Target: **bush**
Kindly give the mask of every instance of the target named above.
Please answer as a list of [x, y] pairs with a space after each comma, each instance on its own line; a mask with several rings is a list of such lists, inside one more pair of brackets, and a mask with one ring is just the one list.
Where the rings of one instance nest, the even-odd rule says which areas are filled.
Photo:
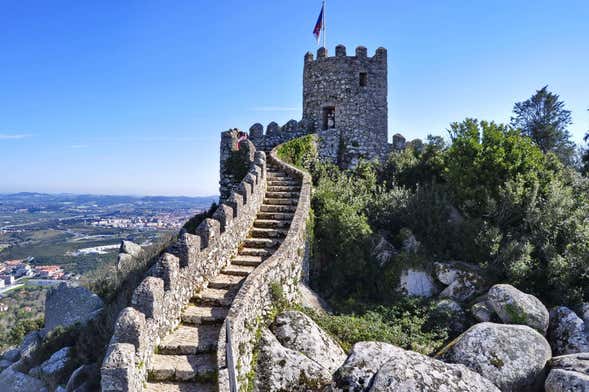
[[294, 139], [280, 145], [277, 150], [277, 154], [280, 159], [297, 167], [304, 170], [310, 170], [312, 165], [316, 160], [317, 156], [316, 137], [315, 135], [308, 135]]

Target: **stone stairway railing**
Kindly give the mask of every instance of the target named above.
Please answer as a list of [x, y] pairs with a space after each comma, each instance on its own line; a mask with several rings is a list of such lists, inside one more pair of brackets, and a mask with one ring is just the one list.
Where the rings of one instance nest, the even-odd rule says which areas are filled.
[[[219, 392], [229, 392], [233, 390], [240, 390], [246, 385], [247, 376], [251, 369], [253, 353], [257, 330], [264, 319], [273, 308], [273, 298], [272, 287], [279, 285], [286, 298], [290, 300], [294, 299], [297, 293], [297, 287], [300, 280], [304, 261], [306, 257], [307, 231], [312, 184], [310, 175], [278, 159], [277, 154], [277, 146], [269, 153], [268, 162], [301, 181], [301, 186], [297, 206], [288, 231], [285, 238], [278, 249], [267, 259], [260, 264], [246, 279], [235, 297], [222, 328], [217, 345], [217, 353], [219, 385]], [[237, 385], [235, 389], [231, 388], [227, 361], [226, 332], [230, 333], [232, 356], [235, 362]]]
[[255, 219], [266, 192], [266, 157], [264, 152], [256, 152], [248, 173], [228, 199], [218, 207], [212, 219], [207, 219], [198, 226], [195, 234], [183, 233], [175, 244], [164, 253], [134, 292], [131, 305], [120, 313], [115, 324], [115, 328], [101, 370], [101, 391], [141, 391], [147, 379], [147, 374], [155, 349], [159, 345], [161, 340], [179, 325], [181, 313], [195, 293], [207, 287], [208, 282], [220, 273], [237, 253], [239, 247]]

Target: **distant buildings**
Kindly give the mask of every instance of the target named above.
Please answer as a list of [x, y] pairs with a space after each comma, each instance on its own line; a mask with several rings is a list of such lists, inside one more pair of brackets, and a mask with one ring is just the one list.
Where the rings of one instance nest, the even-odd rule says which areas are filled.
[[16, 279], [30, 277], [35, 277], [41, 279], [57, 280], [70, 278], [74, 275], [71, 274], [65, 274], [62, 268], [58, 265], [52, 265], [32, 266], [27, 263], [27, 261], [32, 261], [32, 259], [23, 259], [21, 260], [10, 260], [0, 263], [0, 288], [5, 288], [15, 283]]
[[64, 273], [63, 269], [59, 266], [55, 265], [47, 265], [45, 266], [36, 266], [35, 269], [37, 277], [44, 279], [60, 279], [63, 277]]

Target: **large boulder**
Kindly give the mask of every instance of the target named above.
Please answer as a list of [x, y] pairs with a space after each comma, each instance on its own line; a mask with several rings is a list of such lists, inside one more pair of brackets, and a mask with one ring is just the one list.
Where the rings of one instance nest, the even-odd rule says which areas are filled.
[[37, 392], [48, 391], [43, 382], [40, 380], [16, 370], [14, 365], [9, 367], [0, 373], [0, 391], [5, 392]]
[[426, 271], [410, 268], [402, 271], [400, 276], [399, 291], [408, 296], [427, 297], [431, 297], [437, 293], [438, 291], [430, 274]]
[[472, 315], [477, 321], [481, 322], [485, 322], [492, 321], [494, 313], [494, 311], [488, 301], [484, 300], [485, 301], [475, 302], [470, 309]]
[[583, 303], [580, 308], [579, 316], [582, 318], [585, 324], [586, 331], [589, 335], [589, 303]]
[[585, 333], [585, 324], [582, 319], [577, 316], [572, 310], [563, 306], [551, 309], [550, 314], [550, 320], [548, 332], [548, 338], [555, 356], [585, 352], [589, 352], [589, 342]]
[[263, 329], [260, 344], [261, 347], [258, 360], [256, 375], [254, 382], [254, 390], [267, 392], [280, 391], [299, 391], [318, 390], [330, 384], [331, 378], [331, 372], [320, 364], [297, 351], [283, 347], [272, 333], [268, 329]]
[[455, 301], [448, 299], [443, 299], [438, 301], [430, 314], [429, 324], [439, 324], [447, 326], [451, 335], [455, 336], [463, 332], [466, 327], [466, 316], [461, 306]]
[[438, 392], [442, 391], [455, 392], [501, 392], [498, 388], [490, 381], [462, 365], [448, 364], [415, 352], [400, 349], [395, 351], [385, 364], [381, 367], [374, 378], [370, 392], [394, 392], [398, 391], [409, 392]]
[[40, 378], [48, 385], [52, 388], [56, 388], [60, 384], [66, 381], [68, 376], [72, 373], [76, 366], [75, 361], [72, 354], [74, 350], [70, 347], [65, 347], [54, 353], [47, 361], [45, 361], [40, 366]]
[[488, 301], [501, 320], [505, 323], [510, 324], [520, 324], [530, 326], [545, 335], [549, 322], [549, 313], [545, 306], [541, 303], [539, 299], [532, 295], [524, 293], [512, 286], [507, 284], [498, 284], [491, 287], [488, 293]]
[[532, 328], [521, 325], [505, 325], [485, 322], [473, 326], [442, 350], [438, 357], [448, 362], [462, 364], [490, 380], [504, 392], [511, 392], [535, 391], [542, 387], [545, 378], [544, 369], [547, 362], [551, 357], [551, 351], [550, 346], [544, 337]]
[[393, 345], [380, 342], [357, 342], [353, 347], [348, 357], [342, 366], [338, 369], [334, 375], [335, 386], [345, 391], [367, 391], [371, 384], [374, 377], [381, 367], [401, 349]]
[[332, 373], [342, 365], [346, 358], [346, 354], [336, 342], [322, 330], [317, 326], [315, 322], [303, 313], [296, 311], [286, 311], [277, 316], [271, 328], [278, 341], [286, 348], [300, 352], [329, 370]]
[[549, 363], [550, 371], [545, 383], [545, 392], [554, 392], [589, 391], [589, 353], [580, 353], [556, 357], [552, 358]]
[[91, 391], [95, 389], [91, 386], [96, 383], [99, 378], [99, 373], [100, 369], [96, 363], [82, 365], [76, 369], [71, 375], [67, 383], [65, 388], [67, 392], [80, 392]]
[[23, 371], [28, 366], [36, 362], [37, 360], [39, 348], [41, 345], [43, 339], [39, 331], [32, 331], [24, 337], [23, 341], [20, 347], [20, 360], [17, 362], [19, 371]]
[[482, 276], [480, 269], [474, 266], [459, 262], [444, 263], [436, 262], [434, 265], [434, 272], [436, 277], [439, 281], [448, 286], [438, 295], [443, 298], [449, 298], [461, 302], [469, 300], [473, 297], [483, 292], [487, 286], [485, 280]]
[[93, 318], [102, 307], [104, 303], [99, 297], [83, 287], [76, 287], [63, 283], [58, 287], [48, 291], [45, 303], [45, 328], [48, 332], [58, 326], [68, 327], [78, 323], [82, 324]]
[[2, 359], [7, 360], [11, 362], [16, 362], [20, 357], [20, 350], [17, 348], [13, 348], [6, 351], [2, 354]]

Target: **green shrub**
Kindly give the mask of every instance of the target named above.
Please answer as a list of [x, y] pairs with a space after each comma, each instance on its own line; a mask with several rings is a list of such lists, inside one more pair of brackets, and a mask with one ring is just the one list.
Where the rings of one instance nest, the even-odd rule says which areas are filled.
[[282, 160], [304, 170], [310, 170], [313, 163], [317, 159], [316, 135], [307, 135], [289, 141], [279, 146], [277, 152], [278, 157]]

